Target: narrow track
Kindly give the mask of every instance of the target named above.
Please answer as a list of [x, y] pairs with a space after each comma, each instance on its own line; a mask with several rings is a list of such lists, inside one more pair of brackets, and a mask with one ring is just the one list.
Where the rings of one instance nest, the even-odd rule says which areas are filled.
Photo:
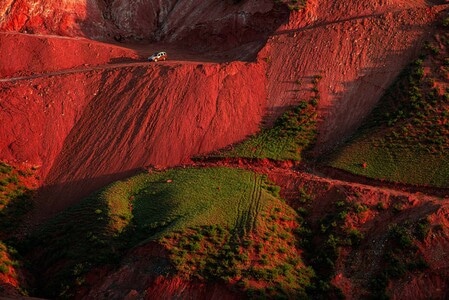
[[[346, 185], [351, 185], [362, 188], [381, 189], [393, 194], [400, 195], [409, 195], [419, 193], [437, 199], [449, 199], [449, 188], [443, 188], [427, 186], [420, 186], [374, 179], [363, 176], [357, 175], [330, 167], [311, 165], [302, 163], [297, 165], [293, 162], [287, 163], [268, 160], [253, 159], [231, 158], [219, 159], [221, 158], [210, 158], [205, 160], [195, 163], [196, 166], [204, 167], [217, 166], [225, 166], [241, 168], [268, 175], [273, 174], [282, 174], [286, 178], [305, 178], [320, 181], [324, 181], [335, 184]], [[293, 167], [287, 167], [283, 165], [293, 165]]]

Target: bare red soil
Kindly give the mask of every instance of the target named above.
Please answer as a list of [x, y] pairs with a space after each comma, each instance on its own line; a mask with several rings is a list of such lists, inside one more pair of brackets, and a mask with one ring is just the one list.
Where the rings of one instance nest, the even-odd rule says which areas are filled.
[[327, 1], [310, 1], [306, 10], [292, 15], [288, 23], [280, 27], [269, 40], [266, 47], [259, 53], [259, 57], [270, 60], [268, 72], [269, 98], [268, 109], [275, 118], [285, 106], [297, 104], [301, 99], [310, 99], [312, 86], [311, 81], [315, 75], [323, 76], [318, 85], [320, 97], [319, 105], [321, 120], [316, 152], [321, 153], [331, 148], [349, 136], [361, 123], [363, 119], [373, 108], [381, 96], [399, 73], [418, 52], [426, 39], [431, 36], [433, 29], [433, 22], [438, 18], [438, 14], [448, 6], [428, 6], [425, 1], [372, 1], [368, 2], [354, 0], [341, 2]]
[[166, 277], [165, 275], [172, 267], [169, 262], [168, 257], [168, 252], [159, 244], [152, 242], [132, 250], [123, 261], [122, 265], [119, 269], [106, 272], [99, 270], [92, 272], [88, 279], [88, 284], [92, 285], [89, 291], [79, 291], [77, 298], [82, 299], [105, 299], [109, 298], [122, 299], [152, 299], [156, 298], [161, 299], [185, 298], [200, 299], [237, 299], [242, 296], [237, 292], [233, 292], [223, 285], [218, 283], [214, 284], [206, 284], [198, 280], [194, 282], [183, 279], [179, 277]]
[[[113, 45], [108, 45], [89, 40], [5, 33], [0, 36], [2, 40], [1, 58], [9, 62], [0, 71], [6, 78], [2, 80], [2, 127], [14, 129], [3, 133], [0, 148], [0, 157], [10, 162], [26, 162], [41, 167], [39, 171], [42, 180], [45, 214], [58, 211], [103, 185], [128, 175], [149, 164], [167, 166], [188, 162], [191, 156], [207, 152], [240, 140], [257, 131], [261, 119], [270, 122], [287, 108], [310, 96], [312, 77], [317, 74], [323, 77], [319, 84], [321, 121], [317, 152], [327, 149], [351, 133], [376, 103], [383, 91], [420, 47], [420, 43], [428, 36], [442, 6], [428, 6], [423, 2], [387, 4], [381, 1], [363, 5], [356, 1], [347, 2], [343, 5], [310, 2], [305, 11], [290, 14], [289, 20], [275, 31], [276, 21], [260, 28], [260, 33], [250, 33], [263, 16], [280, 17], [283, 10], [268, 3], [261, 5], [245, 3], [224, 11], [230, 18], [240, 9], [245, 9], [246, 30], [238, 41], [264, 41], [264, 36], [272, 35], [253, 63], [212, 63], [222, 61], [224, 56], [217, 53], [224, 41], [218, 40], [205, 46], [209, 51], [202, 56], [207, 62], [184, 62], [192, 58], [193, 49], [179, 51], [173, 48], [173, 57], [181, 60], [158, 64], [148, 64], [142, 61], [156, 46], [134, 46], [135, 51]], [[175, 40], [182, 44], [183, 37], [194, 44], [195, 36], [171, 16], [165, 22], [173, 27], [169, 40]], [[10, 7], [1, 24], [6, 29], [18, 29], [8, 27], [10, 20], [19, 14]], [[236, 34], [223, 31], [227, 22], [217, 25], [221, 36]], [[238, 52], [227, 51], [227, 46], [222, 46], [229, 59], [238, 56]], [[21, 9], [32, 21], [34, 12]], [[56, 33], [49, 24], [45, 32]], [[68, 195], [63, 199], [57, 199], [61, 193]], [[12, 51], [15, 44], [25, 45]], [[205, 45], [198, 36], [197, 44]], [[199, 22], [201, 14], [192, 19]], [[20, 1], [11, 4], [18, 8]], [[194, 17], [184, 12], [189, 20]], [[212, 15], [203, 22], [213, 19]]]
[[[50, 200], [45, 195], [46, 211], [57, 211], [102, 185], [129, 175], [138, 169], [150, 164], [168, 166], [186, 162], [193, 155], [210, 151], [245, 138], [247, 134], [255, 132], [263, 112], [266, 97], [265, 80], [254, 81], [253, 78], [263, 78], [264, 65], [237, 62], [220, 65], [208, 63], [194, 64], [182, 64], [175, 61], [155, 65], [146, 63], [106, 65], [100, 68], [85, 66], [80, 69], [71, 69], [49, 74], [16, 79], [7, 79], [2, 83], [1, 98], [9, 101], [2, 102], [2, 126], [14, 129], [3, 133], [1, 141], [1, 157], [10, 162], [27, 162], [40, 167], [39, 173], [43, 180], [43, 186], [50, 188]], [[51, 197], [61, 193], [70, 195], [64, 202], [50, 201]], [[71, 43], [62, 45], [68, 48]]]
[[[192, 156], [206, 153], [239, 141], [258, 131], [260, 123], [270, 124], [285, 110], [314, 94], [312, 80], [317, 75], [322, 77], [318, 85], [320, 118], [317, 154], [323, 153], [348, 137], [377, 103], [383, 93], [406, 64], [416, 56], [424, 41], [433, 33], [434, 23], [448, 8], [447, 1], [385, 1], [308, 1], [306, 10], [295, 12], [271, 1], [244, 1], [234, 5], [227, 1], [109, 1], [80, 3], [76, 1], [45, 1], [5, 0], [0, 5], [0, 93], [0, 159], [15, 164], [27, 164], [37, 168], [41, 180], [35, 219], [42, 220], [75, 203], [91, 192], [111, 182], [128, 176], [149, 165], [165, 167], [189, 163]], [[442, 258], [448, 242], [447, 235], [446, 202], [424, 195], [327, 179], [304, 173], [296, 174], [288, 166], [271, 172], [271, 165], [258, 170], [267, 173], [283, 188], [287, 199], [306, 181], [313, 185], [363, 191], [364, 201], [370, 205], [379, 201], [390, 203], [409, 198], [407, 213], [388, 217], [373, 215], [354, 221], [380, 247], [385, 228], [378, 226], [404, 218], [430, 217], [435, 224], [442, 224], [444, 230], [428, 237], [420, 247], [431, 267], [425, 274], [411, 274], [408, 280], [395, 283], [389, 290], [395, 299], [408, 299], [403, 295], [443, 298], [448, 285], [447, 267]], [[335, 282], [350, 299], [364, 297], [364, 272], [376, 272], [374, 264], [371, 269], [366, 264], [378, 260], [377, 252], [361, 250], [350, 262], [340, 264]], [[145, 56], [162, 48], [169, 49], [169, 61], [155, 64], [145, 63]], [[187, 287], [199, 297], [215, 295], [216, 287], [199, 288]], [[174, 280], [160, 282], [160, 286], [177, 292], [186, 283]], [[330, 193], [322, 201], [333, 201]], [[116, 43], [105, 44], [92, 39]], [[119, 45], [115, 41], [128, 41]]]

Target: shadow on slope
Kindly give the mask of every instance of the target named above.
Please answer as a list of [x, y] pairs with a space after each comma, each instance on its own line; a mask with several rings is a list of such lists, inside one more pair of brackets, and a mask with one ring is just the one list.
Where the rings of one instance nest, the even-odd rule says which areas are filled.
[[[421, 51], [422, 55], [406, 68], [383, 96], [382, 100], [351, 140], [332, 156], [331, 165], [354, 173], [375, 178], [418, 185], [433, 186], [447, 188], [447, 172], [448, 158], [446, 154], [447, 146], [447, 109], [449, 96], [447, 88], [448, 82], [445, 61], [447, 57], [447, 29], [440, 22], [435, 25], [438, 30], [436, 36], [427, 42]], [[447, 18], [447, 11], [441, 15]]]
[[[324, 153], [351, 135], [375, 105], [387, 87], [393, 82], [395, 77], [400, 71], [414, 56], [432, 29], [434, 19], [444, 7], [417, 7], [417, 8], [389, 11], [348, 18], [343, 18], [339, 21], [322, 22], [307, 24], [298, 17], [296, 28], [289, 25], [273, 35], [269, 42], [270, 47], [266, 47], [260, 55], [267, 63], [269, 100], [265, 120], [270, 125], [288, 107], [296, 105], [303, 99], [308, 99], [315, 91], [319, 91], [319, 135], [315, 150], [319, 154]], [[323, 77], [317, 86], [309, 79], [314, 76]], [[333, 20], [333, 13], [328, 19]], [[295, 22], [294, 18], [289, 24]]]
[[[108, 179], [117, 181], [117, 177], [108, 174], [124, 174], [149, 165], [168, 166], [189, 163], [191, 156], [217, 149], [243, 138], [249, 133], [256, 131], [262, 114], [265, 98], [263, 65], [236, 63], [231, 65], [179, 65], [155, 64], [133, 67], [129, 67], [95, 73], [85, 92], [91, 99], [76, 116], [76, 121], [68, 134], [62, 135], [63, 143], [48, 163], [44, 177], [48, 193], [52, 187], [57, 187], [54, 194], [49, 196], [60, 204], [49, 201], [59, 209], [74, 203], [80, 194], [85, 195], [100, 187]], [[86, 183], [81, 190], [71, 183], [79, 181]], [[39, 202], [45, 205], [45, 198], [40, 197]], [[67, 188], [61, 195], [64, 184]], [[40, 213], [45, 214], [46, 209], [42, 209]]]
[[[293, 235], [296, 213], [278, 198], [277, 187], [266, 181], [266, 177], [248, 171], [221, 167], [196, 169], [172, 169], [167, 171], [144, 173], [113, 184], [91, 195], [83, 201], [69, 208], [39, 228], [23, 246], [23, 253], [28, 253], [34, 269], [40, 280], [39, 291], [42, 295], [69, 299], [75, 290], [91, 291], [92, 298], [115, 294], [122, 299], [132, 288], [141, 293], [152, 287], [157, 276], [180, 276], [188, 281], [220, 282], [232, 285], [238, 290], [249, 292], [252, 281], [259, 281], [253, 287], [263, 293], [303, 295], [313, 272], [304, 266]], [[152, 258], [155, 251], [146, 252], [144, 258], [132, 256], [122, 260], [129, 250], [139, 245], [146, 245], [148, 241], [161, 242], [170, 254], [171, 264], [166, 255], [159, 256], [159, 264], [148, 270], [142, 271]], [[89, 282], [88, 273], [98, 266], [105, 266], [111, 271], [108, 276], [97, 277], [98, 282]], [[255, 262], [261, 253], [270, 254], [273, 250], [280, 252], [262, 265]], [[137, 282], [129, 282], [121, 276], [123, 269], [133, 276], [144, 278]], [[244, 285], [234, 286], [242, 275], [251, 281]], [[142, 259], [142, 264], [130, 269], [129, 262]], [[279, 273], [274, 277], [270, 276], [272, 267]], [[120, 261], [124, 262], [122, 270], [115, 269]], [[198, 243], [208, 246], [199, 251]], [[277, 289], [264, 289], [270, 284]], [[262, 237], [268, 237], [268, 243], [262, 241]], [[287, 277], [291, 280], [287, 283], [283, 280]], [[98, 284], [97, 291], [91, 285]], [[245, 249], [252, 249], [244, 255]]]
[[[86, 1], [86, 18], [80, 21], [81, 27], [86, 36], [96, 39], [97, 31], [103, 32], [104, 29], [96, 28], [99, 18], [104, 23], [111, 25], [107, 28], [110, 32], [102, 33], [103, 37], [98, 39], [125, 43], [141, 43], [144, 48], [153, 48], [152, 44], [162, 44], [169, 48], [175, 48], [174, 52], [185, 53], [192, 53], [196, 56], [204, 56], [208, 59], [217, 59], [221, 61], [247, 60], [254, 60], [258, 52], [266, 43], [267, 38], [289, 19], [289, 9], [285, 3], [270, 0], [232, 1], [215, 0], [211, 1], [191, 1], [187, 2], [155, 1], [148, 0], [135, 2], [110, 1], [101, 5], [93, 1]], [[141, 51], [142, 56], [147, 56], [151, 52], [160, 51], [163, 49], [148, 50]], [[140, 48], [139, 44], [130, 47]], [[103, 16], [99, 16], [102, 12]]]

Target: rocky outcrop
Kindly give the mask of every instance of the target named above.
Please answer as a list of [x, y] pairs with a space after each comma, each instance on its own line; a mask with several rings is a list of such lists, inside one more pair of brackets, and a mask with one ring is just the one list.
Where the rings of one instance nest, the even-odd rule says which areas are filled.
[[[231, 47], [254, 40], [277, 28], [288, 16], [286, 9], [283, 10], [271, 0], [230, 1], [202, 1], [148, 0], [144, 1], [100, 0], [79, 1], [67, 0], [60, 1], [50, 0], [41, 1], [35, 0], [10, 0], [0, 3], [0, 30], [40, 34], [53, 34], [69, 36], [80, 36], [102, 40], [127, 40], [166, 41], [170, 42], [183, 41], [191, 46], [200, 46], [204, 48], [205, 43]], [[197, 43], [198, 39], [202, 40], [202, 45]], [[192, 40], [193, 36], [197, 39]]]

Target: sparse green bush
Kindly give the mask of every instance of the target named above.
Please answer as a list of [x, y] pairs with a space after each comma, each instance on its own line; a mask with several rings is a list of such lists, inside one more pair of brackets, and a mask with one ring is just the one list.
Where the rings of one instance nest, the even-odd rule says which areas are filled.
[[444, 27], [449, 27], [449, 17], [447, 17], [443, 19], [442, 24]]
[[359, 231], [359, 230], [354, 228], [354, 229], [349, 230], [348, 235], [348, 236], [350, 240], [352, 245], [356, 246], [360, 245], [361, 242], [364, 238], [364, 234]]
[[394, 224], [395, 225], [391, 225], [389, 229], [389, 233], [392, 238], [399, 243], [400, 247], [404, 249], [413, 246], [413, 239], [411, 235], [405, 227]]
[[417, 238], [422, 241], [427, 237], [428, 233], [430, 230], [430, 224], [428, 220], [426, 219], [422, 219], [416, 224], [416, 228], [415, 230]]
[[2, 263], [0, 265], [0, 273], [7, 275], [9, 271], [8, 268], [8, 266]]
[[366, 205], [358, 203], [354, 203], [353, 208], [355, 212], [359, 214], [360, 213], [367, 211], [369, 209]]
[[300, 101], [298, 106], [286, 112], [280, 117], [276, 121], [272, 128], [263, 128], [259, 133], [240, 143], [233, 146], [230, 150], [226, 149], [209, 156], [229, 157], [267, 158], [277, 160], [293, 160], [300, 161], [315, 142], [316, 136], [317, 107], [306, 101]]
[[0, 173], [3, 174], [10, 174], [12, 172], [13, 168], [9, 165], [3, 162], [0, 162]]
[[378, 202], [376, 206], [377, 210], [382, 211], [386, 209], [387, 207], [385, 203], [383, 202]]

